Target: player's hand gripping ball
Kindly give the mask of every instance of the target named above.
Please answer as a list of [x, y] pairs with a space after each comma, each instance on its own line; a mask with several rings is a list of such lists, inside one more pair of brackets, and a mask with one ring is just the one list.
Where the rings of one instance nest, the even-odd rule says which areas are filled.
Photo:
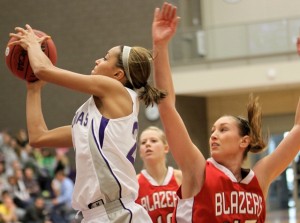
[[[38, 80], [38, 79], [34, 74], [30, 65], [29, 60], [27, 53], [27, 51], [23, 49], [20, 45], [9, 45], [6, 47], [5, 54], [5, 58], [6, 64], [10, 71], [17, 77], [23, 80], [25, 80], [29, 82], [33, 82]], [[56, 64], [57, 58], [57, 54], [56, 47], [52, 39], [50, 38], [48, 39], [47, 39], [43, 42], [41, 44], [42, 51], [46, 54], [53, 64]], [[47, 34], [41, 31], [37, 30], [33, 30], [35, 34], [39, 37], [48, 36]], [[11, 37], [8, 42], [8, 44], [12, 42], [17, 40], [17, 38], [15, 37]]]

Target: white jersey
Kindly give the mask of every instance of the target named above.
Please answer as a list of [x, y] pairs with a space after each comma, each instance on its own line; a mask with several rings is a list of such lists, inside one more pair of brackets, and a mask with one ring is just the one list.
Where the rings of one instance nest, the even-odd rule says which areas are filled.
[[126, 88], [130, 94], [133, 102], [133, 113], [127, 116], [115, 119], [104, 118], [97, 108], [92, 95], [77, 111], [72, 123], [72, 133], [73, 143], [76, 155], [76, 180], [73, 194], [72, 205], [74, 209], [82, 211], [88, 209], [89, 204], [101, 199], [105, 204], [115, 200], [126, 197], [134, 200], [137, 198], [138, 184], [136, 177], [136, 172], [133, 165], [135, 158], [137, 145], [136, 139], [138, 131], [138, 107], [137, 94], [130, 89]]

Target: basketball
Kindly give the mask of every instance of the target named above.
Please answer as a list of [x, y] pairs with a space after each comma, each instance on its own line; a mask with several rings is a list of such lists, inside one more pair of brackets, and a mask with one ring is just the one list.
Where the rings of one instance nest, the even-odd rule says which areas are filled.
[[[33, 82], [38, 80], [38, 79], [33, 73], [32, 69], [30, 65], [29, 60], [27, 53], [27, 51], [23, 49], [20, 45], [12, 45], [6, 47], [5, 56], [6, 65], [12, 73], [12, 74], [21, 79], [29, 82]], [[42, 43], [41, 46], [42, 50], [47, 56], [51, 61], [54, 64], [56, 64], [57, 58], [57, 54], [56, 47], [52, 39], [48, 39]], [[38, 30], [34, 30], [34, 32], [38, 37], [42, 37], [47, 35], [47, 34], [43, 32]], [[8, 42], [9, 45], [9, 43], [17, 40], [17, 38], [13, 37], [11, 37]]]

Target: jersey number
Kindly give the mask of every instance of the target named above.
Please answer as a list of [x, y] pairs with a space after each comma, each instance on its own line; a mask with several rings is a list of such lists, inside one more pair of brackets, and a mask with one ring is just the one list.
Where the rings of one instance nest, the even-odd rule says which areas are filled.
[[[172, 223], [172, 213], [169, 213], [166, 217], [166, 221], [163, 222], [167, 223]], [[159, 216], [157, 219], [157, 223], [163, 223], [162, 218], [162, 216]]]
[[[134, 164], [135, 158], [135, 154], [137, 147], [137, 143], [135, 143], [131, 149], [129, 151], [126, 157], [127, 157], [128, 160], [133, 164]], [[132, 133], [135, 137], [137, 135], [138, 127], [138, 122], [135, 122], [133, 125]]]

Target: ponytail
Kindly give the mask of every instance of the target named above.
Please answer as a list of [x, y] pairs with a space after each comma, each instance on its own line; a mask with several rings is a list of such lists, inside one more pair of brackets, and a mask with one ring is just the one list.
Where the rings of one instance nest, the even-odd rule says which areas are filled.
[[240, 135], [243, 136], [248, 135], [250, 138], [250, 142], [244, 153], [244, 158], [246, 158], [249, 151], [253, 153], [258, 153], [262, 151], [266, 148], [266, 141], [263, 136], [262, 131], [262, 114], [261, 107], [258, 102], [258, 97], [253, 98], [253, 94], [250, 94], [248, 103], [247, 108], [247, 119], [240, 117], [234, 117], [237, 119], [240, 131]]
[[146, 107], [148, 107], [151, 103], [152, 107], [154, 103], [159, 104], [160, 101], [167, 96], [167, 93], [159, 90], [156, 88], [152, 86], [147, 83], [146, 84], [143, 88], [143, 90], [140, 90], [138, 96], [140, 100], [144, 101]]

